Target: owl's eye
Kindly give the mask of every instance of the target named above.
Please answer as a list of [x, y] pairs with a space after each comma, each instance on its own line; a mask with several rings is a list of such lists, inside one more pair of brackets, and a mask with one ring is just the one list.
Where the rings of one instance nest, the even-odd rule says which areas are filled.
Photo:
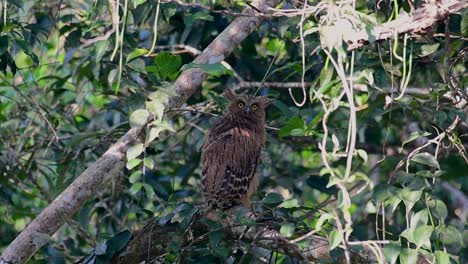
[[243, 108], [245, 106], [243, 102], [239, 102], [238, 105], [239, 108]]
[[252, 104], [251, 108], [255, 111], [258, 109], [258, 105], [256, 104]]

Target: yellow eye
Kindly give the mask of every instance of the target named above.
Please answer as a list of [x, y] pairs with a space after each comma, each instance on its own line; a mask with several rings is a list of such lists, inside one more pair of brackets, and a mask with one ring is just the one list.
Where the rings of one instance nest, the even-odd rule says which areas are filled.
[[252, 104], [251, 108], [255, 111], [258, 109], [258, 105], [256, 104]]
[[238, 105], [239, 108], [243, 108], [244, 107], [244, 103], [243, 102], [239, 102]]

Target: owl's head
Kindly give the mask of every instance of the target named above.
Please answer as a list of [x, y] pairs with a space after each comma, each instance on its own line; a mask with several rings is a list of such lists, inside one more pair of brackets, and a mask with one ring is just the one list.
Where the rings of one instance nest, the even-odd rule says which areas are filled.
[[227, 109], [227, 112], [247, 119], [259, 120], [263, 120], [265, 116], [265, 108], [275, 100], [264, 96], [238, 95], [229, 89], [224, 92], [223, 96], [230, 101], [230, 103]]

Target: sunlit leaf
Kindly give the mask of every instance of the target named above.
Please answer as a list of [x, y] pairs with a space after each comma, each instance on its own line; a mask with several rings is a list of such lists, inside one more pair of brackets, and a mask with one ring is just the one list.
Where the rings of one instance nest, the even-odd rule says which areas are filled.
[[231, 74], [232, 72], [226, 68], [223, 64], [219, 63], [209, 64], [202, 64], [191, 63], [184, 65], [181, 70], [186, 70], [191, 69], [198, 68], [202, 70], [208, 74], [212, 76], [219, 76], [227, 74]]
[[290, 237], [294, 234], [295, 226], [296, 225], [289, 223], [285, 223], [287, 224], [282, 224], [280, 230], [281, 235], [285, 237]]
[[356, 151], [358, 155], [358, 156], [362, 158], [364, 162], [367, 162], [368, 158], [367, 152], [366, 151], [361, 149], [357, 149]]
[[154, 59], [154, 64], [156, 68], [155, 69], [157, 70], [157, 74], [159, 74], [160, 79], [163, 80], [169, 79], [171, 80], [175, 79], [180, 68], [182, 63], [182, 60], [180, 56], [171, 54], [172, 53], [164, 52], [160, 52]]
[[443, 251], [442, 251], [439, 250], [434, 252], [435, 260], [435, 264], [449, 264], [450, 262], [450, 255]]
[[290, 199], [288, 200], [287, 200], [281, 203], [278, 207], [289, 208], [294, 208], [299, 207], [299, 203], [297, 199]]
[[130, 170], [139, 165], [142, 161], [141, 159], [134, 159], [127, 161], [126, 166], [127, 169]]
[[140, 109], [133, 112], [130, 117], [130, 126], [133, 127], [139, 127], [145, 125], [149, 118], [150, 114], [147, 110], [143, 109]]
[[142, 152], [143, 154], [144, 147], [145, 146], [141, 143], [134, 145], [130, 147], [127, 151], [127, 160], [131, 160], [137, 158]]
[[148, 168], [150, 169], [154, 169], [154, 159], [151, 157], [147, 157], [142, 161], [144, 161], [144, 165]]
[[332, 250], [337, 247], [342, 243], [343, 239], [343, 233], [342, 231], [334, 230], [330, 232], [329, 236], [330, 250]]
[[411, 133], [409, 137], [407, 139], [403, 141], [402, 146], [403, 147], [408, 143], [413, 141], [421, 137], [426, 137], [432, 134], [428, 132], [425, 132], [417, 131], [412, 133]]
[[148, 50], [143, 48], [138, 48], [134, 50], [127, 56], [126, 61], [127, 63], [133, 59], [138, 57], [144, 54], [148, 53]]
[[165, 108], [164, 104], [159, 101], [149, 101], [144, 104], [146, 104], [146, 108], [154, 115], [158, 118], [157, 119], [161, 120], [163, 116]]
[[332, 215], [328, 213], [323, 213], [323, 215], [322, 213], [317, 221], [315, 228], [318, 232], [319, 231], [321, 230], [324, 223], [328, 220], [333, 219], [333, 215]]
[[409, 248], [405, 248], [401, 250], [400, 257], [400, 263], [410, 264], [413, 263], [417, 263], [418, 258], [418, 254], [417, 250]]
[[400, 253], [401, 249], [401, 245], [399, 241], [392, 241], [388, 244], [385, 244], [384, 247], [383, 251], [386, 261], [390, 264], [394, 264], [396, 261]]
[[419, 153], [415, 155], [411, 158], [411, 162], [412, 161], [433, 167], [439, 169], [441, 169], [437, 160], [432, 154], [425, 152], [423, 153]]
[[139, 182], [132, 184], [131, 189], [130, 187], [130, 192], [133, 196], [134, 195], [140, 191], [143, 186], [143, 183]]
[[142, 171], [139, 170], [134, 172], [130, 175], [129, 180], [130, 183], [134, 183], [140, 180], [142, 175]]
[[416, 56], [420, 57], [424, 57], [429, 55], [435, 52], [439, 48], [440, 44], [441, 43], [435, 43], [431, 44], [423, 44], [421, 47], [420, 52], [419, 50], [416, 54]]

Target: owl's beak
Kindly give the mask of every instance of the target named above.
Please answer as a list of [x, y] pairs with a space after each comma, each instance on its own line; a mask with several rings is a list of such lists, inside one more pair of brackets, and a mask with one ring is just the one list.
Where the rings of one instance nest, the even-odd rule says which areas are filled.
[[249, 114], [251, 111], [251, 110], [250, 106], [247, 106], [244, 111]]

